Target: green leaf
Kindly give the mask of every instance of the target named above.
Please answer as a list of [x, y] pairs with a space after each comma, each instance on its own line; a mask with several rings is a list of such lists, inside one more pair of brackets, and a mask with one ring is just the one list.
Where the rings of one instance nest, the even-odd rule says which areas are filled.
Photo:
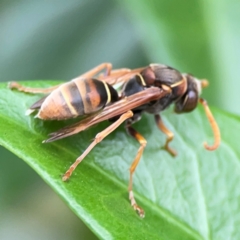
[[[0, 85], [0, 144], [7, 148], [25, 161], [62, 197], [73, 211], [102, 239], [138, 239], [240, 239], [239, 224], [240, 218], [239, 213], [240, 209], [239, 202], [240, 191], [237, 184], [240, 180], [239, 162], [240, 150], [236, 140], [240, 131], [239, 118], [216, 110], [213, 111], [221, 130], [222, 136], [222, 143], [218, 150], [211, 152], [206, 151], [201, 143], [205, 140], [211, 143], [213, 136], [204, 112], [200, 107], [190, 114], [180, 115], [174, 115], [171, 109], [162, 114], [165, 124], [176, 134], [171, 146], [178, 151], [178, 157], [172, 158], [166, 151], [160, 150], [160, 146], [164, 144], [165, 138], [158, 130], [151, 116], [144, 115], [142, 120], [135, 124], [135, 128], [149, 141], [134, 177], [134, 189], [137, 201], [144, 208], [146, 215], [145, 219], [140, 219], [131, 207], [128, 200], [127, 185], [129, 176], [128, 169], [138, 149], [138, 144], [126, 134], [123, 127], [121, 127], [101, 142], [84, 160], [74, 172], [69, 182], [61, 182], [61, 176], [88, 145], [93, 137], [100, 131], [110, 124], [106, 122], [101, 124], [77, 135], [62, 140], [47, 144], [41, 144], [42, 140], [47, 139], [47, 134], [65, 125], [63, 122], [44, 122], [31, 116], [25, 116], [24, 112], [39, 96], [12, 91], [4, 83]], [[26, 82], [25, 85], [44, 87], [53, 85], [55, 82]]]

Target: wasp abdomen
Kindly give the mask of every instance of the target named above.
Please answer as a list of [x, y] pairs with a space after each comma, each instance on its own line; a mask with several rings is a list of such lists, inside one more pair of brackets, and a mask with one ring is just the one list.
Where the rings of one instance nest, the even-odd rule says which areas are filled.
[[93, 113], [101, 109], [105, 106], [110, 103], [118, 100], [118, 95], [115, 89], [110, 85], [103, 81], [95, 79], [75, 79], [70, 82], [63, 84], [58, 88], [53, 91], [44, 101], [37, 116], [42, 119], [49, 120], [61, 120], [73, 118], [79, 116]]

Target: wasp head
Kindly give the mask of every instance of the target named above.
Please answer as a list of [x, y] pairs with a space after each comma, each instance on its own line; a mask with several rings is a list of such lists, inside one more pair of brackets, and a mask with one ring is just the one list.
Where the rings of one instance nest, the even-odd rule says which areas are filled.
[[207, 87], [208, 85], [208, 81], [204, 79], [202, 80], [200, 80], [196, 78], [189, 74], [183, 74], [183, 76], [185, 76], [187, 80], [187, 87], [186, 91], [183, 95], [175, 104], [175, 112], [178, 113], [182, 113], [189, 112], [195, 109], [198, 103], [200, 94], [201, 94], [202, 88]]

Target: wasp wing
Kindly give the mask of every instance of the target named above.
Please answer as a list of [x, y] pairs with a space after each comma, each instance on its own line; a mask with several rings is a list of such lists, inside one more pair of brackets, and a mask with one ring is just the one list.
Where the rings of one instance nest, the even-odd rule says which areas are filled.
[[30, 108], [26, 110], [25, 114], [28, 115], [29, 115], [40, 108], [41, 108], [41, 106], [44, 101], [47, 97], [49, 95], [42, 97], [41, 99], [37, 101], [33, 104], [32, 103], [31, 107], [28, 107]]
[[28, 108], [33, 110], [41, 108], [42, 103], [43, 103], [48, 96], [49, 95], [45, 96], [40, 99], [30, 106], [30, 107]]
[[161, 98], [170, 92], [157, 87], [146, 88], [145, 90], [124, 98], [106, 107], [96, 115], [87, 116], [86, 118], [72, 125], [68, 126], [48, 135], [51, 137], [43, 142], [50, 142], [64, 138], [73, 135], [82, 131], [100, 122], [119, 116], [124, 113], [147, 103]]

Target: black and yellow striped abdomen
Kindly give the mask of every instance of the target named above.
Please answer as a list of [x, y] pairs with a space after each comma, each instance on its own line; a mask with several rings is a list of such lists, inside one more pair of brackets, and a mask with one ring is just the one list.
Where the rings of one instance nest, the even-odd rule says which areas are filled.
[[103, 81], [95, 79], [75, 79], [71, 81], [63, 84], [52, 92], [43, 102], [38, 114], [39, 118], [47, 120], [59, 120], [70, 119], [79, 116], [93, 113], [101, 109], [109, 103], [114, 102], [118, 100], [118, 94], [114, 88], [110, 85]]

